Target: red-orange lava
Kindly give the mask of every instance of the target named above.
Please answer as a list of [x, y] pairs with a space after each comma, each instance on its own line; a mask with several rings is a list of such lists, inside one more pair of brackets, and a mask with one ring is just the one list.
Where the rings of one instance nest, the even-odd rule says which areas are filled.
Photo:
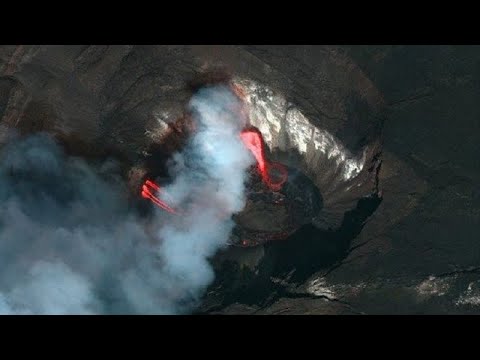
[[154, 204], [163, 209], [173, 214], [176, 214], [177, 212], [163, 201], [158, 198], [154, 195], [152, 193], [150, 189], [150, 188], [157, 192], [161, 191], [161, 189], [158, 185], [153, 182], [147, 179], [142, 187], [142, 190], [141, 195], [145, 198], [151, 200]]
[[[288, 173], [286, 168], [282, 164], [274, 162], [267, 162], [265, 155], [265, 145], [262, 134], [254, 128], [244, 130], [240, 133], [240, 137], [245, 146], [252, 152], [257, 162], [257, 167], [263, 181], [268, 187], [274, 191], [279, 191], [288, 178]], [[162, 188], [151, 180], [146, 180], [142, 187], [141, 195], [159, 207], [173, 214], [177, 214], [177, 211], [171, 207], [166, 203], [154, 195], [154, 193], [162, 192]]]
[[[288, 173], [286, 168], [282, 164], [274, 162], [267, 162], [265, 155], [265, 146], [262, 134], [256, 129], [249, 129], [241, 132], [240, 136], [243, 142], [256, 158], [259, 171], [265, 184], [274, 191], [279, 191], [288, 178]], [[277, 172], [276, 176], [273, 175]]]

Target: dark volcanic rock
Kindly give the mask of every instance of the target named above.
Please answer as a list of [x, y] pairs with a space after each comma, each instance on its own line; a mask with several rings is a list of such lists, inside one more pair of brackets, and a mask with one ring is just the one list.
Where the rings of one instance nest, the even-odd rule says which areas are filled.
[[[232, 248], [220, 253], [213, 261], [218, 277], [208, 291], [199, 312], [276, 314], [389, 313], [477, 313], [480, 302], [480, 266], [478, 237], [480, 194], [478, 187], [480, 177], [478, 133], [480, 129], [479, 95], [480, 47], [426, 46], [11, 46], [1, 46], [0, 54], [0, 144], [12, 129], [27, 133], [45, 130], [55, 135], [73, 154], [95, 157], [113, 156], [120, 158], [134, 195], [144, 175], [162, 168], [164, 161], [178, 144], [172, 140], [162, 148], [167, 133], [180, 140], [182, 128], [174, 123], [184, 117], [185, 106], [196, 86], [206, 82], [204, 73], [219, 74], [213, 81], [230, 79], [244, 91], [252, 123], [264, 134], [270, 159], [284, 163], [310, 179], [321, 195], [321, 205], [313, 220], [284, 240], [252, 248]], [[281, 208], [261, 210], [273, 217], [257, 224], [245, 221], [251, 226], [283, 229]]]
[[[246, 270], [241, 267], [248, 252], [240, 253], [232, 249], [214, 259], [218, 272], [217, 281], [211, 288], [222, 287], [219, 295], [213, 290], [209, 292], [217, 301], [205, 299], [205, 304], [227, 305], [236, 298], [238, 289], [247, 290], [248, 302], [274, 302], [277, 291], [284, 291], [270, 277], [297, 272], [297, 280], [305, 279], [314, 271], [332, 263], [344, 256], [352, 239], [360, 229], [362, 221], [345, 220], [344, 215], [355, 210], [360, 199], [366, 196], [375, 196], [378, 188], [379, 140], [382, 122], [383, 100], [371, 82], [343, 51], [335, 47], [309, 47], [193, 46], [8, 46], [0, 49], [0, 94], [2, 134], [14, 129], [24, 134], [43, 130], [54, 134], [70, 152], [81, 156], [100, 157], [114, 156], [121, 160], [134, 197], [138, 195], [138, 185], [146, 174], [160, 175], [171, 152], [180, 147], [185, 128], [178, 121], [185, 118], [185, 106], [195, 88], [202, 84], [230, 79], [246, 98], [251, 123], [260, 129], [266, 141], [269, 160], [282, 162], [303, 176], [308, 177], [321, 194], [319, 203], [296, 202], [301, 193], [292, 189], [284, 219], [278, 212], [277, 225], [267, 224], [275, 215], [264, 200], [259, 203], [262, 215], [248, 218], [248, 213], [243, 214], [243, 228], [288, 235], [299, 226], [287, 226], [297, 216], [296, 224], [312, 222], [280, 246], [267, 246], [262, 255]], [[229, 283], [231, 277], [238, 279], [233, 286]], [[343, 225], [356, 223], [347, 231]], [[252, 220], [264, 219], [255, 225]], [[305, 203], [311, 210], [301, 208]]]
[[478, 230], [480, 223], [479, 201], [475, 190], [478, 186], [480, 173], [478, 156], [479, 111], [477, 101], [480, 85], [477, 79], [480, 60], [480, 47], [440, 46], [410, 46], [376, 47], [347, 47], [348, 52], [364, 70], [383, 93], [389, 109], [384, 129], [384, 149], [380, 185], [383, 195], [383, 201], [353, 242], [347, 257], [327, 270], [318, 272], [301, 286], [292, 286], [290, 291], [311, 296], [327, 296], [347, 303], [359, 311], [370, 314], [391, 313], [478, 313], [479, 297], [479, 255]]

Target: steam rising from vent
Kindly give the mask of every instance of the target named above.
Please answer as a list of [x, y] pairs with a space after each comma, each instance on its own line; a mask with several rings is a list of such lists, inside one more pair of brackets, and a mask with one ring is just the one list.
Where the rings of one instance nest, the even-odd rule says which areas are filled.
[[[130, 210], [126, 197], [127, 191], [116, 171], [116, 165], [110, 162], [99, 165], [88, 165], [80, 159], [67, 157], [48, 136], [39, 135], [9, 143], [0, 153], [0, 313], [35, 314], [154, 313], [172, 314], [191, 311], [215, 275], [207, 260], [220, 248], [225, 246], [233, 227], [232, 214], [242, 210], [245, 204], [244, 185], [247, 169], [255, 160], [238, 136], [246, 121], [239, 109], [241, 105], [236, 97], [228, 88], [217, 86], [202, 89], [193, 97], [189, 106], [197, 129], [182, 152], [174, 155], [170, 168], [172, 183], [164, 187], [165, 191], [156, 195], [176, 208], [181, 204], [183, 216], [174, 216], [159, 210], [153, 222], [153, 231], [147, 234], [144, 222]], [[170, 198], [164, 200], [164, 194], [169, 194]]]
[[[190, 294], [194, 302], [198, 296], [199, 291], [207, 286], [213, 279], [213, 272], [207, 261], [219, 248], [225, 246], [235, 222], [230, 218], [233, 214], [242, 210], [246, 203], [245, 192], [246, 169], [255, 161], [238, 136], [247, 121], [241, 114], [241, 104], [236, 96], [227, 87], [217, 86], [200, 90], [191, 100], [190, 105], [196, 131], [182, 152], [174, 155], [170, 168], [174, 182], [164, 187], [164, 191], [157, 193], [161, 200], [167, 202], [175, 209], [182, 208], [182, 217], [173, 217], [160, 228], [159, 236], [163, 241], [161, 249], [164, 257], [164, 268], [174, 281], [175, 290], [183, 294]], [[138, 279], [127, 280], [128, 284], [135, 289]]]

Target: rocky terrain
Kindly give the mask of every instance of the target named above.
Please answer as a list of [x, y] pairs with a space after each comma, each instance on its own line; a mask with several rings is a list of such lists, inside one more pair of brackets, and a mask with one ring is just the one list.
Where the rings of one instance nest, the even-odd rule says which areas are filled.
[[476, 102], [480, 89], [478, 79], [480, 48], [472, 46], [459, 47], [455, 46], [352, 46], [343, 48], [375, 85], [384, 98], [387, 112], [383, 130], [382, 166], [379, 175], [382, 202], [366, 222], [362, 230], [353, 240], [345, 257], [333, 265], [312, 274], [308, 280], [299, 282], [278, 279], [285, 292], [265, 307], [240, 304], [233, 304], [219, 312], [226, 313], [293, 314], [459, 314], [478, 313], [479, 295], [479, 257], [478, 241], [479, 209], [478, 183], [479, 175], [478, 148], [479, 112]]
[[[227, 78], [242, 89], [248, 106], [250, 121], [262, 132], [268, 147], [268, 156], [293, 168], [309, 178], [322, 196], [321, 208], [310, 221], [287, 239], [251, 248], [231, 247], [213, 258], [217, 277], [205, 295], [198, 313], [243, 314], [358, 314], [399, 313], [477, 313], [480, 302], [480, 266], [478, 238], [480, 193], [477, 185], [480, 173], [478, 154], [479, 111], [476, 102], [479, 92], [480, 48], [473, 46], [79, 46], [1, 46], [0, 53], [0, 142], [13, 130], [27, 133], [43, 130], [53, 133], [72, 154], [95, 158], [114, 156], [121, 161], [134, 198], [143, 175], [157, 171], [161, 173], [162, 159], [177, 147], [175, 137], [165, 135], [181, 131], [174, 123], [183, 117], [185, 105], [197, 85], [206, 82], [205, 73]], [[271, 212], [263, 211], [266, 223], [272, 223]]]

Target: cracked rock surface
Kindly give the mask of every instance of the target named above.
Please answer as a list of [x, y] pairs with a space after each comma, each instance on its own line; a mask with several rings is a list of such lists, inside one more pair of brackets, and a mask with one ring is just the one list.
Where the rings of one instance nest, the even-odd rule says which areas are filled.
[[231, 248], [215, 256], [216, 280], [207, 291], [198, 313], [231, 314], [293, 314], [478, 313], [480, 308], [480, 243], [477, 238], [480, 221], [480, 173], [478, 136], [480, 128], [480, 108], [477, 103], [480, 90], [480, 46], [61, 46], [34, 46], [0, 46], [0, 144], [12, 128], [24, 133], [45, 130], [56, 135], [71, 152], [84, 156], [103, 157], [113, 154], [122, 159], [130, 181], [135, 185], [144, 173], [151, 145], [160, 142], [169, 125], [182, 116], [185, 105], [191, 94], [189, 83], [205, 70], [219, 68], [233, 75], [236, 82], [247, 90], [251, 121], [262, 131], [273, 159], [294, 166], [313, 181], [322, 194], [323, 208], [314, 219], [286, 240], [252, 248]]
[[479, 272], [480, 256], [478, 233], [480, 222], [480, 199], [478, 186], [480, 174], [478, 135], [480, 128], [480, 109], [477, 104], [479, 92], [480, 46], [353, 46], [342, 48], [370, 79], [385, 100], [387, 111], [383, 135], [382, 167], [378, 177], [383, 200], [351, 243], [345, 257], [331, 266], [317, 271], [306, 281], [291, 280], [288, 275], [276, 280], [279, 285], [278, 295], [263, 307], [253, 308], [237, 303], [223, 309], [218, 313], [333, 314], [477, 314], [480, 310]]

